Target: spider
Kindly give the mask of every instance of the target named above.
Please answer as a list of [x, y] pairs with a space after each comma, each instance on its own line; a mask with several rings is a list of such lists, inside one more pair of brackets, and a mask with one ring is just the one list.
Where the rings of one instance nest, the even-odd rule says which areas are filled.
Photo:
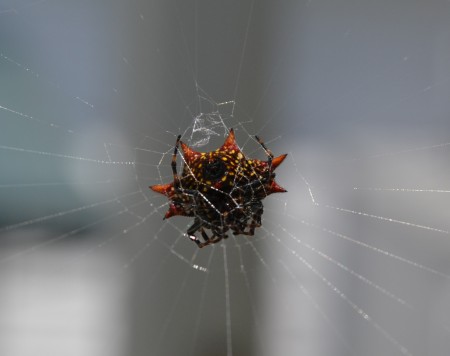
[[[208, 152], [197, 152], [181, 141], [181, 134], [177, 138], [171, 161], [173, 177], [173, 183], [153, 185], [149, 187], [154, 191], [167, 196], [169, 200], [169, 209], [163, 218], [166, 219], [176, 215], [194, 217], [193, 223], [187, 230], [187, 236], [200, 247], [216, 243], [229, 236], [225, 233], [230, 230], [236, 235], [254, 235], [255, 228], [260, 227], [263, 210], [262, 199], [271, 194], [287, 191], [276, 183], [274, 170], [283, 162], [287, 154], [275, 157], [258, 136], [254, 136], [267, 155], [267, 162], [256, 159], [247, 159], [236, 144], [234, 130], [230, 129], [229, 134], [222, 146], [214, 151]], [[181, 176], [178, 175], [176, 159], [180, 146], [184, 163]], [[203, 242], [194, 234], [200, 232]], [[211, 230], [211, 237], [207, 234], [206, 230]]]

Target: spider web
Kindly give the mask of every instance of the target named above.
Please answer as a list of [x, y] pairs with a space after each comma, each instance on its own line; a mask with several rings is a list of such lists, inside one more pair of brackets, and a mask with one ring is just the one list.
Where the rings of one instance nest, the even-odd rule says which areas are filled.
[[[0, 6], [0, 123], [0, 191], [1, 197], [0, 254], [2, 293], [0, 300], [0, 353], [11, 355], [59, 354], [90, 355], [149, 355], [183, 354], [200, 355], [442, 355], [449, 348], [450, 314], [447, 303], [450, 291], [448, 192], [450, 62], [448, 2], [434, 1], [425, 8], [418, 2], [381, 2], [319, 1], [290, 4], [251, 1], [213, 2], [192, 1], [70, 2], [10, 0]], [[172, 181], [171, 158], [177, 135], [199, 152], [219, 148], [231, 127], [235, 130], [237, 143], [247, 157], [265, 159], [265, 154], [253, 136], [259, 135], [275, 156], [288, 152], [288, 158], [277, 170], [277, 181], [289, 191], [265, 198], [262, 226], [253, 237], [233, 236], [216, 245], [198, 249], [185, 233], [193, 218], [176, 217], [163, 221], [168, 199], [149, 190], [148, 186]]]

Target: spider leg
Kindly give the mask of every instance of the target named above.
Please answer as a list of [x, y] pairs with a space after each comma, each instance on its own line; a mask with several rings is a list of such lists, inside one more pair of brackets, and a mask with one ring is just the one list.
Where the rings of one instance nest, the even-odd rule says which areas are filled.
[[261, 139], [257, 136], [255, 136], [256, 139], [260, 145], [261, 145], [265, 152], [268, 157], [268, 159], [267, 163], [269, 168], [269, 172], [271, 172], [272, 165], [272, 161], [274, 157], [273, 153], [269, 150]]
[[202, 227], [203, 223], [202, 222], [199, 218], [196, 217], [194, 220], [194, 223], [188, 228], [187, 233], [188, 237], [193, 241], [200, 247], [202, 247], [205, 245], [200, 242], [200, 240], [195, 236], [195, 232], [201, 229], [202, 233], [203, 238], [204, 237], [203, 235], [204, 231]]
[[205, 242], [198, 246], [202, 247], [210, 244], [214, 244], [217, 243], [223, 239], [228, 237], [229, 236], [223, 233], [218, 233], [213, 231], [213, 235], [210, 237], [208, 237], [206, 233], [202, 228], [202, 235], [205, 240]]
[[[260, 227], [261, 225], [261, 219], [263, 212], [263, 208], [261, 203], [259, 202], [260, 203], [255, 203], [252, 205], [251, 222], [247, 224], [247, 222], [244, 228], [240, 227], [240, 228], [235, 230], [233, 234], [236, 235], [243, 234], [241, 235], [253, 236], [255, 232], [255, 228]], [[248, 218], [249, 220], [250, 218], [250, 213]], [[248, 227], [248, 230], [245, 229]]]
[[260, 225], [262, 224], [257, 222], [259, 221], [253, 220], [252, 221], [248, 226], [249, 229], [246, 231], [245, 229], [240, 231], [237, 231], [232, 234], [236, 235], [240, 235], [238, 234], [249, 236], [253, 236], [255, 233], [255, 228], [262, 226]]
[[179, 178], [177, 173], [176, 162], [177, 155], [178, 151], [179, 144], [181, 137], [181, 135], [180, 134], [177, 138], [176, 143], [174, 148], [174, 152], [173, 152], [171, 165], [173, 174], [174, 182], [174, 188], [178, 188], [180, 184]]
[[211, 244], [214, 244], [222, 240], [223, 237], [224, 239], [224, 236], [220, 235], [215, 235], [215, 239], [213, 234], [213, 238], [210, 241]]
[[199, 248], [201, 248], [210, 244], [212, 244], [216, 242], [216, 240], [214, 239], [210, 239], [207, 234], [205, 230], [202, 228], [201, 227], [201, 232], [202, 236], [205, 241], [201, 243], [199, 239], [194, 240], [197, 244]]
[[250, 225], [249, 224], [250, 229], [249, 232], [252, 237], [254, 234], [255, 228], [260, 227], [261, 227], [262, 224], [261, 219], [263, 212], [263, 208], [262, 204], [258, 204], [254, 207], [256, 211], [254, 213], [252, 217], [252, 221]]
[[234, 233], [236, 235], [240, 234], [248, 236], [253, 236], [255, 232], [255, 228], [261, 226], [261, 224], [254, 220], [252, 220], [252, 221], [248, 226], [249, 230], [247, 232], [245, 229]]
[[207, 234], [203, 228], [201, 228], [201, 234], [205, 242], [205, 243], [209, 243], [210, 239]]

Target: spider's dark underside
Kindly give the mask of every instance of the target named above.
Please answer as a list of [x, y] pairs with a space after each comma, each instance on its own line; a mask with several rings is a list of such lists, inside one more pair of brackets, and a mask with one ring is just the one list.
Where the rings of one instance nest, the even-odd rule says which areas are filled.
[[[263, 212], [262, 200], [270, 194], [287, 191], [276, 183], [274, 170], [283, 162], [287, 154], [282, 155], [275, 158], [271, 152], [256, 135], [257, 140], [263, 148], [268, 157], [267, 162], [255, 159], [247, 159], [237, 146], [233, 129], [230, 129], [229, 135], [222, 146], [216, 150], [208, 153], [196, 152], [180, 140], [181, 135], [177, 139], [172, 158], [173, 183], [154, 185], [149, 187], [156, 192], [166, 195], [169, 200], [169, 209], [165, 215], [165, 219], [176, 215], [194, 217], [194, 221], [187, 231], [188, 236], [200, 247], [219, 242], [222, 238], [227, 238], [226, 231], [231, 230], [233, 234], [254, 235], [255, 228], [261, 226], [261, 219]], [[177, 174], [176, 161], [179, 146], [183, 154], [184, 162], [181, 176]], [[205, 242], [201, 242], [195, 234], [199, 230]], [[211, 236], [207, 235], [206, 229], [211, 230]]]

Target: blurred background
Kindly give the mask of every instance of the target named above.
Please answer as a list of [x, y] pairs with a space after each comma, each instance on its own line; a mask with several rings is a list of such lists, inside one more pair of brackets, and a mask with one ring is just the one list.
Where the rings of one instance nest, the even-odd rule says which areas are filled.
[[[450, 232], [449, 215], [450, 139], [450, 4], [446, 1], [290, 1], [105, 1], [3, 0], [0, 9], [0, 354], [9, 356], [42, 355], [112, 356], [174, 355], [447, 355], [450, 347]], [[265, 158], [253, 135], [258, 134], [276, 155], [288, 152], [288, 158], [277, 170], [277, 181], [289, 192], [266, 198], [263, 224], [254, 237], [237, 236], [200, 250], [184, 234], [192, 219], [177, 217], [163, 222], [167, 199], [150, 191], [147, 186], [171, 181], [170, 160], [177, 134], [197, 150], [210, 151], [221, 145], [229, 128], [234, 127], [239, 145], [248, 157]]]

